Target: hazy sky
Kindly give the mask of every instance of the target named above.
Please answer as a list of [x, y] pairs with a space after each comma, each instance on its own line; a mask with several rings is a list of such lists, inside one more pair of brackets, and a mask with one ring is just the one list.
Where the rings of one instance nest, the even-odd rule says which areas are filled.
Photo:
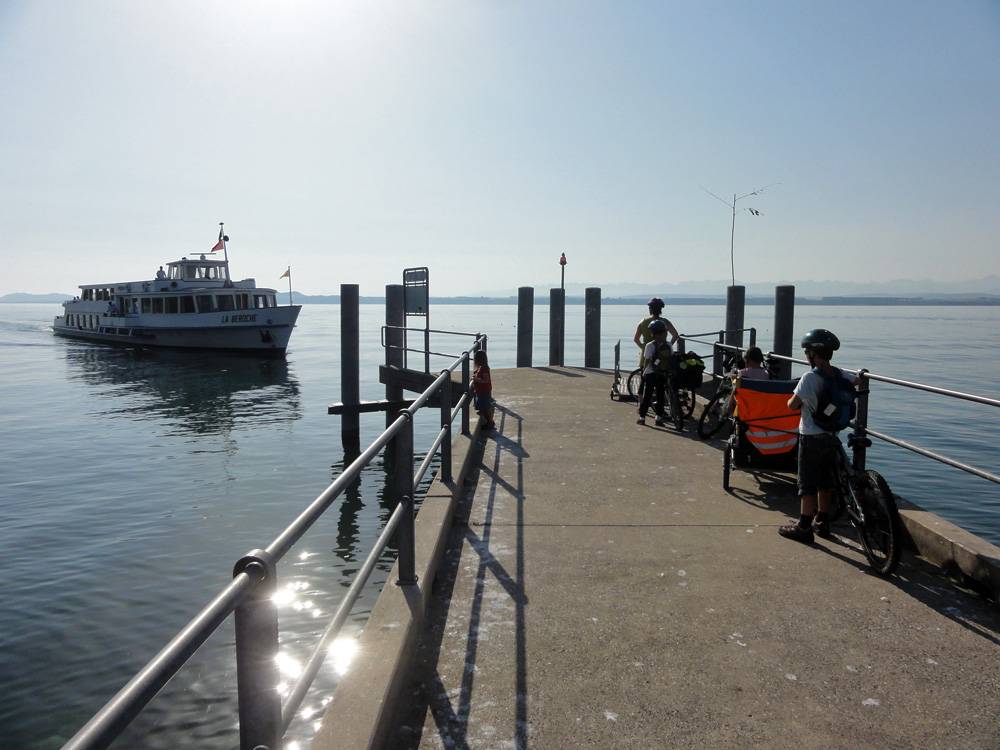
[[1, 0], [0, 10], [0, 247], [5, 261], [0, 291], [71, 292], [78, 284], [149, 278], [160, 263], [212, 247], [220, 220], [227, 221], [233, 273], [272, 287], [290, 262], [296, 290], [323, 293], [351, 281], [376, 294], [408, 265], [430, 265], [433, 294], [462, 294], [558, 283], [558, 253], [566, 252], [573, 281], [725, 279], [729, 276], [729, 210], [698, 187], [729, 197], [769, 183], [781, 183], [742, 204], [762, 211], [736, 217], [737, 279], [967, 279], [1000, 271], [1000, 1], [814, 2], [407, 2], [270, 1], [190, 2]]

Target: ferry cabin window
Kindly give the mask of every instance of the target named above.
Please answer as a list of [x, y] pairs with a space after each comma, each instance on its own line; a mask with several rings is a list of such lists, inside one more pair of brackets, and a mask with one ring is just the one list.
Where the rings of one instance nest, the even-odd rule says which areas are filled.
[[147, 314], [151, 312], [151, 302], [152, 302], [150, 298], [141, 298], [141, 311], [143, 314]]
[[239, 294], [235, 295], [236, 301], [236, 308], [242, 310], [249, 309], [249, 295], [244, 293]]
[[176, 314], [178, 311], [178, 297], [167, 297], [164, 301], [165, 309], [164, 307], [164, 312], [170, 314]]
[[200, 295], [197, 297], [198, 311], [202, 313], [214, 311], [213, 303], [213, 299], [211, 295]]
[[269, 307], [267, 295], [254, 295], [254, 309], [260, 309]]
[[194, 296], [185, 296], [180, 298], [180, 313], [192, 313], [196, 312]]
[[218, 310], [223, 311], [230, 311], [235, 309], [233, 295], [216, 295], [216, 301], [218, 306]]
[[193, 280], [196, 278], [195, 273], [195, 268], [191, 266], [184, 266], [184, 278], [187, 280]]
[[153, 298], [152, 303], [152, 312], [155, 314], [163, 313], [163, 298]]

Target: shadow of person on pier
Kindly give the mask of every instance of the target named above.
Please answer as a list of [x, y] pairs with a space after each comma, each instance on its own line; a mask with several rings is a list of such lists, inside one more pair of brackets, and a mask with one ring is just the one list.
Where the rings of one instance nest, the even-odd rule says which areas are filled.
[[[484, 600], [494, 598], [487, 590], [488, 581], [496, 581], [514, 606], [514, 718], [513, 737], [509, 740], [498, 735], [492, 739], [505, 741], [518, 750], [528, 748], [527, 684], [525, 611], [528, 601], [524, 588], [525, 562], [523, 534], [524, 507], [523, 460], [529, 456], [523, 445], [523, 420], [518, 413], [497, 404], [497, 430], [482, 436], [475, 444], [477, 472], [466, 484], [471, 488], [458, 506], [445, 558], [434, 584], [434, 597], [418, 652], [417, 684], [412, 686], [411, 707], [401, 718], [402, 730], [387, 746], [399, 750], [418, 747], [429, 711], [444, 747], [460, 749], [477, 746], [481, 739], [469, 738], [469, 720], [472, 709], [481, 629], [484, 635], [493, 623], [484, 621]], [[452, 596], [466, 546], [475, 552], [478, 560], [465, 640], [464, 666], [459, 686], [448, 685], [438, 666], [453, 601]], [[512, 574], [493, 553], [494, 514], [503, 495], [515, 502], [516, 523], [515, 568]], [[501, 476], [501, 460], [504, 453], [514, 457], [516, 464], [514, 482]], [[480, 493], [480, 508], [473, 508], [477, 486], [486, 486], [485, 498]], [[472, 512], [482, 519], [468, 524]], [[489, 482], [479, 482], [484, 476]]]

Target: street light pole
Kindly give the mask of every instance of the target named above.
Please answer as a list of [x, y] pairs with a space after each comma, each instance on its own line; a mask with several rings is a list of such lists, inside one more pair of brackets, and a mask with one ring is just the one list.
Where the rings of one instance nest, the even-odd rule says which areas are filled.
[[734, 192], [732, 207], [731, 243], [731, 267], [732, 283], [735, 287], [734, 249], [735, 222], [736, 214], [736, 205], [737, 197]]
[[[745, 198], [759, 195], [767, 188], [781, 183], [771, 183], [755, 190], [741, 195], [734, 193], [732, 202], [727, 201], [719, 196], [703, 187], [700, 188], [706, 193], [720, 201], [731, 210], [731, 245], [730, 249], [732, 283], [735, 287], [734, 243], [735, 231], [735, 222], [737, 210], [737, 202]], [[753, 216], [759, 216], [761, 212], [753, 208], [746, 208]]]
[[562, 253], [559, 261], [561, 268], [561, 285], [560, 289], [564, 292], [565, 273], [565, 268], [567, 261], [565, 253]]

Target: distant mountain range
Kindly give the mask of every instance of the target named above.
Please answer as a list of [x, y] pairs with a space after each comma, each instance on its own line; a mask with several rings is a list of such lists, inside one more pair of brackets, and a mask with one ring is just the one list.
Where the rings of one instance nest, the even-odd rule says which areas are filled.
[[[797, 305], [1000, 305], [1000, 277], [993, 275], [975, 282], [924, 282], [904, 280], [891, 282], [757, 282], [747, 285], [747, 305], [773, 305], [774, 286], [789, 283], [796, 287]], [[726, 284], [723, 280], [656, 285], [631, 283], [607, 284], [602, 286], [602, 305], [642, 304], [651, 296], [664, 297], [671, 305], [714, 305], [724, 303]], [[431, 297], [431, 302], [437, 304], [517, 304], [517, 294], [498, 294], [487, 296]], [[60, 303], [73, 297], [69, 294], [10, 293], [0, 296], [0, 303]], [[295, 303], [308, 304], [340, 304], [340, 295], [313, 295], [294, 292]], [[583, 304], [586, 284], [569, 284], [566, 288], [566, 304]], [[547, 304], [549, 294], [546, 287], [535, 287], [535, 299], [538, 304]], [[385, 304], [383, 296], [361, 296], [360, 304]], [[289, 295], [286, 291], [277, 294], [280, 304], [287, 304]]]
[[[875, 297], [898, 298], [930, 298], [970, 296], [980, 297], [1000, 296], [1000, 276], [992, 274], [979, 279], [952, 281], [900, 279], [885, 281], [837, 281], [811, 280], [799, 281], [785, 280], [752, 282], [736, 281], [746, 287], [748, 295], [772, 296], [776, 285], [795, 285], [797, 297]], [[568, 295], [582, 295], [588, 286], [602, 287], [602, 295], [613, 297], [650, 297], [724, 296], [729, 280], [707, 280], [670, 283], [627, 282], [613, 283], [567, 283], [566, 290]], [[502, 292], [495, 296], [506, 296]]]

